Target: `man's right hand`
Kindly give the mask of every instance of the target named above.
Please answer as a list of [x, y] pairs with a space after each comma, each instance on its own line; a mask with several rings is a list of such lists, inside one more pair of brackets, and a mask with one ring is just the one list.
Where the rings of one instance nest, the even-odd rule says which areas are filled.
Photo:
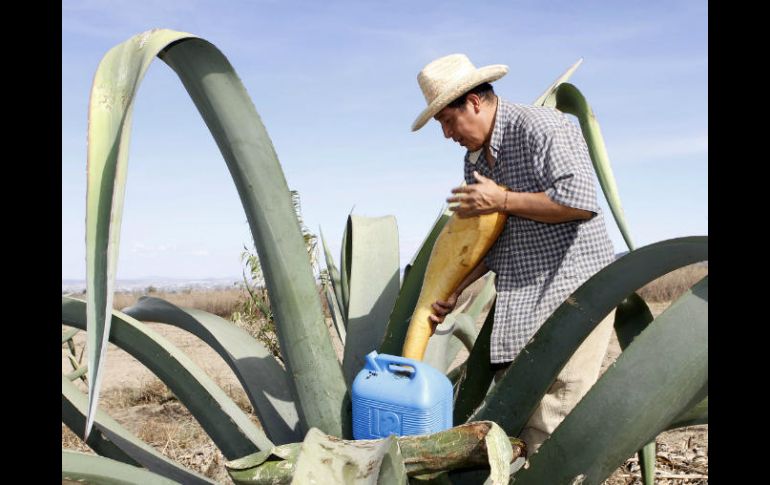
[[447, 314], [448, 314], [453, 310], [456, 305], [457, 300], [459, 295], [454, 293], [445, 301], [439, 300], [433, 303], [432, 307], [435, 313], [429, 317], [434, 325], [437, 325], [443, 322]]

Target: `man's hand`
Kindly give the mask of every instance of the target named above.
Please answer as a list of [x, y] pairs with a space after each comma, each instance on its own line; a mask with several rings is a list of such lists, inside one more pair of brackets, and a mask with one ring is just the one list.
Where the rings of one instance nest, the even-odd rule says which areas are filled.
[[449, 209], [455, 212], [461, 217], [466, 217], [502, 211], [504, 203], [505, 191], [492, 180], [482, 176], [476, 171], [472, 172], [478, 183], [452, 188], [452, 193], [457, 195], [448, 198], [446, 202], [459, 202], [459, 206], [451, 207]]
[[454, 293], [445, 301], [438, 300], [431, 306], [434, 310], [434, 314], [429, 316], [434, 326], [439, 324], [443, 322], [447, 314], [451, 313], [455, 306], [459, 295]]

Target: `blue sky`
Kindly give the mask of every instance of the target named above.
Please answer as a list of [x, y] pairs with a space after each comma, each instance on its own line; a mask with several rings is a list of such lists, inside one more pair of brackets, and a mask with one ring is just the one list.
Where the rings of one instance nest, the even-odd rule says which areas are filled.
[[[110, 48], [147, 29], [166, 28], [193, 33], [213, 43], [226, 55], [243, 81], [271, 137], [290, 188], [300, 191], [304, 221], [316, 235], [320, 226], [336, 258], [348, 212], [371, 217], [394, 215], [398, 222], [401, 266], [408, 263], [437, 217], [451, 189], [462, 182], [462, 148], [443, 137], [435, 120], [414, 134], [409, 127], [426, 104], [415, 78], [427, 62], [450, 53], [465, 53], [476, 66], [507, 64], [510, 73], [495, 83], [497, 93], [513, 102], [530, 103], [564, 70], [582, 56], [585, 61], [570, 80], [588, 98], [602, 129], [630, 230], [637, 247], [670, 238], [708, 233], [708, 80], [707, 5], [705, 1], [627, 2], [549, 1], [467, 2], [342, 2], [170, 0], [92, 1], [68, 0], [62, 3], [62, 279], [85, 279], [85, 225], [87, 108], [92, 79], [100, 59]], [[240, 277], [240, 251], [253, 244], [243, 210], [223, 159], [195, 107], [173, 71], [157, 58], [141, 85], [135, 105], [117, 279], [159, 276], [179, 278]], [[617, 252], [627, 250], [604, 199], [598, 191], [608, 230]]]

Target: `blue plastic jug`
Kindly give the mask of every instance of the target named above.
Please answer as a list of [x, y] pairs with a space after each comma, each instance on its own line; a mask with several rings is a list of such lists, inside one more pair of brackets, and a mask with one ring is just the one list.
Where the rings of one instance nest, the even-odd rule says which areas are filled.
[[452, 428], [453, 400], [453, 391], [451, 383], [446, 376], [429, 365], [412, 359], [372, 351], [366, 357], [366, 363], [353, 382], [352, 395], [353, 435], [355, 439], [377, 439], [393, 434], [401, 436], [410, 435], [428, 434]]

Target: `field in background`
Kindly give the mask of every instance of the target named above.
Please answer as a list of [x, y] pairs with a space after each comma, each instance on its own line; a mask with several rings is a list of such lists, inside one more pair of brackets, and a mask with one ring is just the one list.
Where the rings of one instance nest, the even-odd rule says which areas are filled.
[[[113, 371], [105, 373], [101, 407], [123, 426], [170, 458], [213, 479], [219, 483], [231, 483], [224, 468], [224, 458], [192, 416], [160, 380], [146, 372], [136, 383], [127, 381], [110, 382], [111, 375], [125, 379], [125, 374], [137, 373], [144, 368], [124, 352], [110, 344], [107, 366], [112, 365]], [[656, 484], [702, 484], [708, 482], [708, 425], [685, 428], [663, 433], [657, 439], [657, 471]], [[119, 310], [131, 305], [142, 295], [158, 297], [180, 306], [200, 309], [229, 319], [233, 313], [239, 311], [247, 293], [239, 288], [221, 290], [178, 292], [161, 292], [150, 288], [148, 292], [116, 293], [113, 307]], [[219, 362], [220, 366], [226, 367], [220, 357], [204, 347], [195, 337], [163, 324], [150, 324], [154, 330], [159, 331], [177, 345], [214, 378], [239, 407], [248, 413], [252, 412], [248, 398], [228, 369], [220, 371], [206, 365]], [[662, 277], [641, 289], [639, 293], [650, 305], [653, 314], [657, 315], [688, 288], [708, 274], [708, 265], [698, 264], [685, 267]], [[638, 460], [633, 456], [606, 481], [605, 485], [640, 485]], [[62, 423], [62, 447], [87, 452], [92, 451]], [[614, 359], [620, 351], [614, 337], [608, 352], [608, 362]], [[85, 339], [82, 331], [74, 338], [78, 354], [82, 353]], [[63, 347], [62, 372], [70, 372], [71, 368], [65, 357], [67, 350]], [[87, 389], [80, 380], [75, 382], [81, 390]], [[253, 335], [258, 335], [255, 328], [246, 328]], [[86, 295], [72, 295], [83, 299]]]

